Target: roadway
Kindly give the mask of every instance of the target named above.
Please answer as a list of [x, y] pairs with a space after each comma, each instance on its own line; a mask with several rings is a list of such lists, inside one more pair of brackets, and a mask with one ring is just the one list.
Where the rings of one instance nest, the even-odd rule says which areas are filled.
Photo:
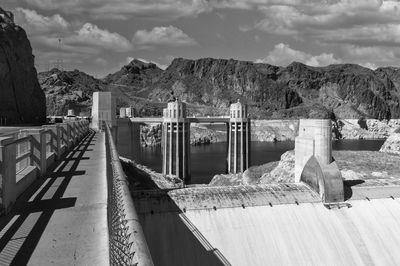
[[43, 176], [18, 198], [17, 202], [10, 214], [0, 218], [0, 265], [109, 265], [109, 248], [107, 218], [107, 204], [106, 153], [104, 133], [96, 133], [92, 132], [74, 149], [70, 152]]
[[[187, 117], [186, 119], [191, 123], [229, 123], [230, 119], [229, 117]], [[135, 118], [130, 118], [130, 121], [136, 123], [162, 123], [163, 121], [163, 117], [133, 117]]]

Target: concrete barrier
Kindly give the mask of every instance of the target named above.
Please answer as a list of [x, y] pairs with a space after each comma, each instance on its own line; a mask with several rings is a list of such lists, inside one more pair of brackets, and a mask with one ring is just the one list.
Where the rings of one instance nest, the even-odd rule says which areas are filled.
[[[89, 121], [75, 121], [57, 125], [47, 125], [42, 128], [36, 129], [25, 129], [12, 136], [0, 138], [0, 166], [1, 190], [0, 194], [1, 198], [0, 215], [9, 212], [19, 195], [23, 193], [40, 175], [44, 175], [50, 166], [72, 147], [72, 143], [78, 143], [89, 131]], [[68, 137], [68, 129], [76, 133]]]

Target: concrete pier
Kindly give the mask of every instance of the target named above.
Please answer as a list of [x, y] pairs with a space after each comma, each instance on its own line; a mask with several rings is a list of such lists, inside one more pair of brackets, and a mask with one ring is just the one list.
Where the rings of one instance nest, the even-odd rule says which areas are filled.
[[185, 182], [190, 179], [190, 123], [186, 118], [186, 105], [178, 101], [168, 103], [168, 107], [164, 109], [163, 118], [162, 146], [163, 156], [163, 164], [162, 171], [164, 175], [175, 175], [180, 178]]
[[299, 125], [299, 134], [295, 141], [295, 182], [303, 182], [307, 184], [321, 196], [322, 201], [327, 203], [344, 201], [344, 195], [343, 182], [340, 170], [332, 157], [332, 130], [331, 119], [301, 119]]
[[116, 105], [115, 96], [110, 92], [95, 92], [93, 93], [92, 116], [92, 127], [97, 130], [101, 129], [103, 121], [107, 123], [113, 127], [113, 129], [116, 128]]
[[243, 172], [249, 167], [250, 163], [250, 120], [247, 116], [247, 106], [239, 102], [231, 104], [230, 111], [230, 116], [228, 132], [228, 173], [234, 173]]

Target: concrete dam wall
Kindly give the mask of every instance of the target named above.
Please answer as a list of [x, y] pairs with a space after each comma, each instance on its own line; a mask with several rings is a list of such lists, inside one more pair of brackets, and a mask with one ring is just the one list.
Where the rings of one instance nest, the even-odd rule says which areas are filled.
[[[351, 207], [344, 207], [337, 209], [329, 209], [320, 203], [311, 203], [287, 204], [267, 206], [244, 207], [188, 210], [184, 213], [179, 212], [142, 213], [140, 217], [149, 247], [156, 265], [223, 265], [224, 258], [233, 265], [399, 265], [400, 259], [398, 248], [400, 241], [400, 225], [398, 221], [400, 217], [400, 199], [390, 199], [364, 200], [351, 201]], [[217, 249], [219, 256], [215, 255]]]

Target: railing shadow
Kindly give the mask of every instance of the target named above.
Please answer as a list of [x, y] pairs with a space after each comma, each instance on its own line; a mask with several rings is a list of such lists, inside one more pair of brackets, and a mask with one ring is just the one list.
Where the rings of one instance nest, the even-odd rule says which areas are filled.
[[[34, 182], [18, 199], [11, 212], [7, 215], [0, 218], [0, 229], [1, 233], [0, 244], [0, 261], [7, 260], [7, 264], [14, 265], [26, 265], [29, 261], [36, 247], [52, 216], [56, 210], [75, 206], [76, 198], [62, 198], [73, 176], [82, 175], [82, 171], [76, 171], [80, 161], [84, 156], [85, 152], [93, 140], [95, 132], [91, 130], [89, 134], [70, 152], [59, 161], [49, 168], [47, 174]], [[26, 230], [26, 223], [31, 215], [40, 212], [40, 215], [34, 224], [29, 226], [31, 229], [25, 232], [26, 236], [21, 246], [14, 247], [10, 247], [13, 237], [20, 231]], [[42, 199], [56, 181], [58, 177], [64, 177], [62, 181], [50, 199]], [[71, 165], [70, 161], [74, 161]]]

